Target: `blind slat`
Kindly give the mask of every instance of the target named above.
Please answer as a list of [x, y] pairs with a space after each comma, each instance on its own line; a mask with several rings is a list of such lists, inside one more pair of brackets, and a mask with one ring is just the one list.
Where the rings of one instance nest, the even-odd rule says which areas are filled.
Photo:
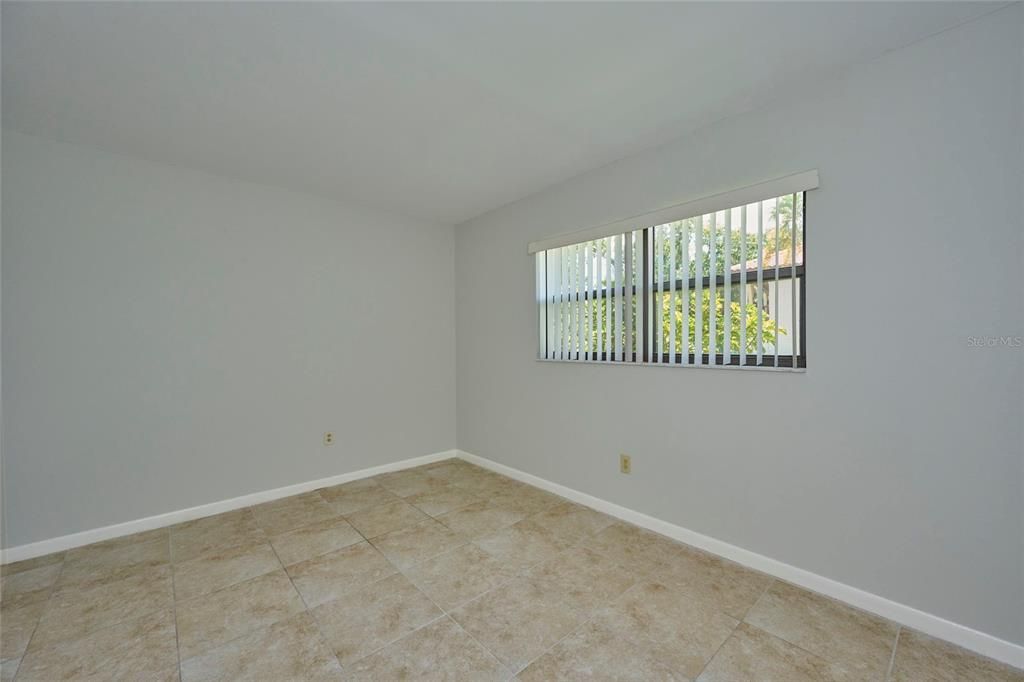
[[605, 240], [600, 240], [595, 245], [594, 257], [595, 273], [595, 308], [594, 312], [596, 343], [596, 360], [602, 360], [604, 347], [604, 328], [603, 311], [606, 307], [606, 291], [603, 284], [603, 252], [602, 247]]
[[538, 355], [546, 359], [549, 357], [548, 342], [552, 337], [548, 315], [551, 309], [550, 304], [548, 280], [549, 270], [549, 255], [546, 251], [538, 254], [537, 262], [538, 278], [537, 289], [539, 301], [543, 295], [542, 303], [543, 309], [539, 311], [541, 330], [541, 335], [538, 348]]
[[779, 359], [780, 326], [779, 311], [779, 291], [780, 287], [779, 276], [781, 217], [779, 209], [779, 203], [776, 199], [775, 204], [775, 240], [773, 257], [774, 263], [774, 273], [775, 277], [772, 285], [774, 302], [773, 303], [773, 315], [775, 328], [774, 331], [775, 341], [773, 345], [774, 349], [774, 366], [778, 367]]
[[790, 316], [791, 348], [791, 367], [797, 367], [797, 345], [798, 339], [797, 318], [797, 285], [796, 270], [798, 206], [797, 201], [797, 194], [792, 194], [791, 236], [790, 252], [791, 268], [791, 275], [789, 283], [791, 298]]
[[644, 281], [647, 269], [644, 264], [647, 260], [647, 255], [644, 246], [642, 232], [633, 232], [633, 263], [634, 285], [632, 294], [634, 314], [634, 330], [633, 334], [634, 362], [642, 362], [645, 348], [646, 337], [644, 331], [643, 301]]
[[605, 272], [605, 288], [606, 296], [604, 305], [605, 321], [605, 358], [608, 362], [613, 360], [613, 329], [612, 324], [613, 320], [614, 298], [614, 258], [612, 252], [613, 239], [605, 239], [605, 252], [607, 255], [604, 268]]
[[565, 270], [566, 266], [565, 253], [567, 249], [563, 248], [558, 250], [558, 356], [559, 359], [565, 359], [566, 352], [565, 345], [568, 341], [565, 332], [567, 325], [565, 319], [567, 312], [565, 305]]
[[624, 327], [625, 298], [622, 290], [625, 274], [625, 248], [623, 235], [614, 235], [614, 240], [616, 256], [616, 273], [615, 278], [617, 307], [615, 311], [615, 347], [617, 358], [620, 362], [624, 361], [623, 341]]
[[731, 342], [731, 291], [732, 287], [729, 278], [732, 272], [731, 261], [731, 237], [733, 208], [725, 211], [724, 255], [723, 272], [725, 279], [724, 291], [723, 324], [723, 364], [731, 364], [733, 356]]
[[584, 262], [584, 249], [582, 244], [577, 248], [575, 260], [576, 266], [575, 291], [576, 324], [575, 329], [575, 354], [574, 359], [579, 360], [583, 359], [583, 319], [584, 305], [582, 299], [583, 292]]
[[654, 228], [655, 233], [654, 256], [654, 274], [657, 284], [656, 288], [657, 292], [652, 310], [652, 323], [654, 330], [653, 339], [655, 344], [654, 355], [651, 361], [660, 362], [663, 348], [663, 339], [661, 313], [664, 273], [664, 241], [662, 225]]
[[584, 278], [583, 284], [585, 288], [583, 295], [583, 329], [584, 337], [583, 341], [584, 359], [588, 360], [593, 359], [593, 338], [592, 334], [593, 320], [592, 310], [593, 306], [593, 264], [591, 242], [587, 242], [584, 246], [583, 256]]
[[695, 292], [695, 343], [694, 364], [698, 366], [703, 365], [702, 358], [704, 346], [703, 341], [703, 249], [704, 216], [695, 219], [695, 281], [696, 285]]
[[552, 345], [557, 337], [552, 326], [552, 313], [558, 309], [554, 307], [553, 291], [555, 280], [551, 277], [552, 271], [552, 263], [554, 259], [553, 253], [549, 252], [544, 252], [545, 270], [545, 315], [547, 326], [546, 336], [542, 347], [544, 352], [543, 356], [548, 359], [552, 359]]
[[681, 357], [683, 365], [689, 364], [689, 355], [691, 347], [691, 338], [689, 330], [690, 322], [690, 289], [688, 284], [690, 277], [690, 258], [689, 254], [690, 242], [690, 231], [692, 220], [685, 220], [683, 224], [684, 233], [681, 250], [683, 257], [682, 280], [687, 283], [682, 291], [683, 298], [681, 306], [683, 311]]
[[675, 283], [678, 279], [676, 250], [679, 243], [678, 224], [673, 222], [671, 229], [669, 238], [670, 246], [669, 280], [671, 284], [669, 300], [669, 352], [670, 356], [669, 360], [671, 364], [676, 364], [677, 357], [676, 350], [676, 288]]
[[710, 279], [709, 284], [709, 304], [708, 308], [709, 324], [709, 364], [713, 365], [717, 363], [716, 355], [718, 350], [717, 337], [717, 280], [716, 255], [718, 239], [717, 232], [717, 224], [718, 218], [717, 213], [711, 213], [710, 218], [709, 270]]
[[625, 314], [624, 323], [625, 330], [624, 349], [624, 359], [633, 352], [633, 329], [634, 325], [633, 304], [633, 245], [633, 234], [628, 232], [624, 237], [625, 278], [623, 288]]
[[740, 343], [739, 348], [741, 365], [747, 365], [747, 284], [746, 280], [747, 274], [747, 222], [748, 206], [742, 206], [741, 211], [741, 234], [740, 257], [741, 266], [740, 271]]
[[578, 348], [578, 338], [576, 333], [578, 312], [577, 300], [578, 282], [578, 247], [572, 247], [568, 254], [569, 264], [569, 278], [567, 281], [568, 315], [569, 324], [568, 333], [569, 337], [568, 358], [570, 360], [575, 359], [575, 354]]
[[761, 365], [763, 357], [763, 323], [764, 303], [763, 280], [763, 256], [764, 246], [763, 223], [763, 202], [758, 202], [757, 225], [757, 318], [757, 335], [756, 364]]

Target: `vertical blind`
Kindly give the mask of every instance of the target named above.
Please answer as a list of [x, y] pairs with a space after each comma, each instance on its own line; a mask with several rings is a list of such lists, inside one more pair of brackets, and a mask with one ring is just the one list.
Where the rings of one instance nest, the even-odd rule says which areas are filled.
[[537, 283], [539, 358], [547, 360], [658, 364], [669, 366], [786, 368], [806, 368], [805, 294], [806, 290], [805, 192], [799, 191], [688, 217], [535, 251]]

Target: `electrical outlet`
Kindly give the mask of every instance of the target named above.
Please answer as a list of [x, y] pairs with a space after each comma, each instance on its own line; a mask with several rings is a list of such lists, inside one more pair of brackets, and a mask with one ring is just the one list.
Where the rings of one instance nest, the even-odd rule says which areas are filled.
[[325, 432], [323, 435], [323, 445], [328, 446], [333, 445], [335, 441], [334, 432]]
[[624, 474], [631, 474], [631, 456], [627, 454], [620, 454], [620, 472]]

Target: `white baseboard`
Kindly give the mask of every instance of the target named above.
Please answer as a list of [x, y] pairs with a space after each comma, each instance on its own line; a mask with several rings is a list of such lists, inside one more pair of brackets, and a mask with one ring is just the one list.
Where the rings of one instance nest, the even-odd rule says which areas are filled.
[[456, 450], [449, 450], [333, 476], [254, 493], [220, 501], [75, 533], [0, 550], [0, 564], [15, 562], [114, 538], [172, 525], [314, 490], [380, 474], [422, 465], [458, 456]]
[[679, 526], [464, 451], [456, 451], [461, 459], [561, 496], [610, 515], [815, 592], [822, 594], [909, 627], [1019, 668], [1024, 668], [1024, 646], [1012, 643], [906, 605], [885, 598]]

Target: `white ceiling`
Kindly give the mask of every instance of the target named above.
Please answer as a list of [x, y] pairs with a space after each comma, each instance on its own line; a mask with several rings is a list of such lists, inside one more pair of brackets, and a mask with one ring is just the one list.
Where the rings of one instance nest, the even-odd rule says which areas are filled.
[[2, 3], [3, 124], [17, 130], [262, 182], [352, 199], [433, 221], [455, 223], [769, 99], [813, 96], [813, 83], [853, 63], [864, 61], [995, 9], [1003, 3], [694, 3], [684, 4], [594, 3], [452, 4], [430, 3]]

